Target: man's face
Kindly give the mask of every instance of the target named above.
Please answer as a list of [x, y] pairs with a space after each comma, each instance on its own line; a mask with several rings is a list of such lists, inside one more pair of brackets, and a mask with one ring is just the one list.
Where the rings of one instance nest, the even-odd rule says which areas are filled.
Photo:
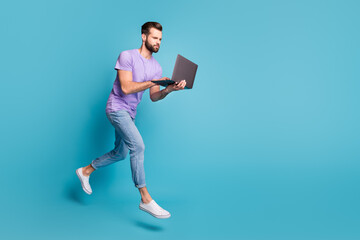
[[149, 33], [148, 36], [146, 36], [143, 34], [145, 37], [145, 46], [152, 54], [153, 52], [157, 53], [160, 47], [161, 42], [162, 38], [162, 32], [158, 30], [155, 28], [151, 28]]

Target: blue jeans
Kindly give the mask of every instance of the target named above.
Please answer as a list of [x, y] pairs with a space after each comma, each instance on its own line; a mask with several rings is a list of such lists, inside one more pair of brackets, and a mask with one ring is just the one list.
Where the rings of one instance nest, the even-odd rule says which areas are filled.
[[146, 186], [145, 182], [144, 161], [144, 154], [145, 146], [142, 138], [135, 124], [135, 119], [132, 119], [128, 112], [125, 110], [121, 110], [105, 114], [108, 118], [115, 129], [115, 146], [113, 150], [93, 160], [91, 164], [94, 169], [97, 169], [114, 163], [125, 159], [129, 150], [130, 150], [130, 159], [132, 175], [132, 179], [134, 183], [136, 188], [141, 188]]

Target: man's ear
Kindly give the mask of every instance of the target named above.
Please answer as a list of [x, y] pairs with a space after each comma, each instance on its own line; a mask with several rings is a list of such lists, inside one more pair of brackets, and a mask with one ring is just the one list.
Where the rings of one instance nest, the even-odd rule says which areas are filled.
[[145, 42], [146, 40], [146, 35], [144, 34], [142, 34], [142, 41]]

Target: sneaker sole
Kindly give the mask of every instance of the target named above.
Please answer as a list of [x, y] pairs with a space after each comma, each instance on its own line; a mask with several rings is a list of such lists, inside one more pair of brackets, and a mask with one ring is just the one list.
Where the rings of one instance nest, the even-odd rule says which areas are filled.
[[77, 172], [82, 169], [78, 169], [77, 168], [76, 173], [81, 183], [82, 187], [82, 188], [84, 191], [85, 192], [89, 195], [93, 192], [90, 192], [85, 188], [81, 177], [79, 173]]
[[139, 208], [139, 209], [144, 211], [152, 215], [153, 217], [163, 219], [169, 218], [171, 215], [172, 214], [164, 215], [158, 215], [154, 214], [146, 209], [141, 207], [140, 205]]

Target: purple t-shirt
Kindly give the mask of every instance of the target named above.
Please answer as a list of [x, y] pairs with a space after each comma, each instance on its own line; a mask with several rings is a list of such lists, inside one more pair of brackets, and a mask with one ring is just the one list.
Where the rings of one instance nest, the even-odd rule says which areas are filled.
[[[121, 52], [118, 58], [115, 66], [115, 70], [124, 70], [132, 72], [132, 81], [137, 82], [141, 82], [148, 81], [154, 79], [160, 79], [162, 75], [162, 69], [160, 65], [152, 55], [150, 59], [147, 59], [141, 55], [138, 49], [133, 49]], [[113, 87], [108, 99], [106, 107], [106, 113], [122, 110], [126, 110], [132, 118], [135, 118], [137, 106], [141, 100], [144, 91], [139, 92], [126, 95], [122, 92], [118, 74], [114, 82]]]

